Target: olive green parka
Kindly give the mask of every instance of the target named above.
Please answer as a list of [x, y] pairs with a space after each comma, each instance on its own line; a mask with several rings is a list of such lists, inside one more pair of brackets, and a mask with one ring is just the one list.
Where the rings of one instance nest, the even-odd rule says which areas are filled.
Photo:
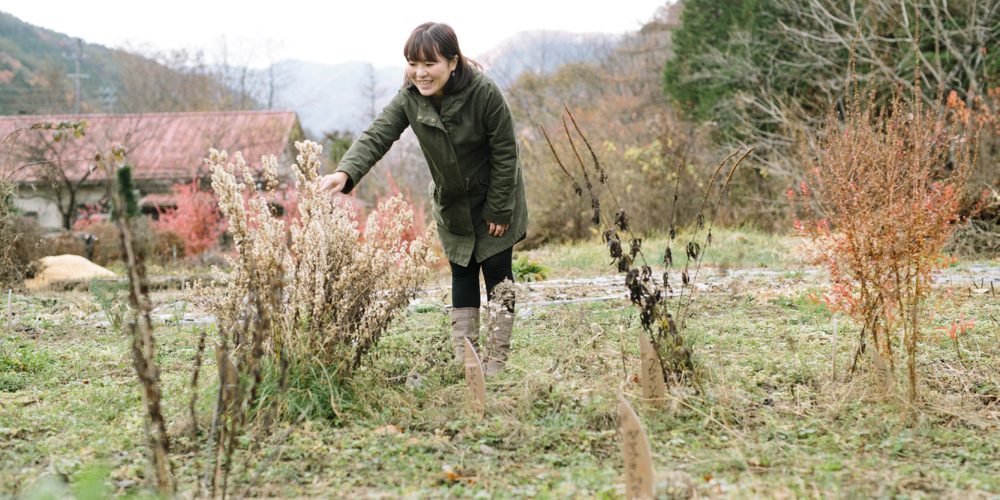
[[[403, 87], [342, 158], [337, 169], [348, 174], [350, 179], [344, 189], [345, 194], [350, 192], [408, 127], [413, 127], [433, 179], [428, 189], [433, 201], [433, 214], [446, 258], [465, 267], [473, 256], [479, 262], [512, 246], [525, 237], [528, 220], [522, 173], [511, 112], [497, 85], [480, 71], [473, 71], [472, 79], [464, 89], [444, 97], [439, 114], [430, 98], [422, 95], [414, 88]], [[489, 236], [487, 221], [497, 224], [510, 224], [503, 237]]]

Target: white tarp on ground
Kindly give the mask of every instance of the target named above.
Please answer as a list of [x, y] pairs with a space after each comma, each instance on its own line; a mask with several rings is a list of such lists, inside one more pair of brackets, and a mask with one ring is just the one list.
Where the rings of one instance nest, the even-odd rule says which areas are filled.
[[67, 255], [48, 256], [40, 259], [39, 270], [35, 277], [25, 282], [25, 286], [30, 290], [39, 290], [53, 283], [71, 281], [82, 281], [97, 278], [114, 278], [118, 275], [113, 272], [94, 263], [82, 256], [66, 254]]

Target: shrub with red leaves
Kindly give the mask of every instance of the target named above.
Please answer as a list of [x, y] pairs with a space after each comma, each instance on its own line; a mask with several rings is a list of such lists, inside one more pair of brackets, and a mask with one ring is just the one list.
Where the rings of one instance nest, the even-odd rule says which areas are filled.
[[[377, 206], [396, 196], [401, 196], [403, 200], [413, 211], [413, 222], [402, 235], [402, 240], [408, 243], [412, 242], [425, 234], [427, 230], [427, 216], [422, 203], [413, 201], [413, 194], [409, 190], [403, 191], [395, 180], [391, 173], [386, 171], [386, 192], [376, 197], [374, 205]], [[359, 230], [363, 235], [368, 216], [364, 209], [355, 206], [356, 220], [359, 225]], [[393, 215], [371, 210], [383, 219], [391, 217]], [[389, 222], [384, 219], [383, 223]]]
[[959, 225], [962, 196], [975, 160], [975, 136], [960, 115], [941, 103], [929, 110], [918, 98], [907, 98], [899, 91], [888, 107], [878, 108], [874, 94], [863, 98], [856, 91], [843, 118], [831, 112], [814, 150], [807, 154], [806, 182], [788, 193], [802, 210], [795, 229], [811, 243], [816, 261], [828, 267], [833, 285], [825, 300], [832, 309], [845, 312], [862, 325], [854, 366], [869, 344], [894, 372], [895, 368], [894, 348], [906, 347], [909, 380], [908, 399], [915, 403], [917, 396], [916, 352], [920, 338], [921, 308], [930, 290], [932, 272], [950, 261], [942, 256], [945, 245]]
[[170, 231], [180, 236], [184, 242], [184, 255], [193, 256], [214, 248], [218, 245], [220, 236], [226, 229], [225, 220], [219, 210], [217, 200], [211, 192], [202, 191], [195, 180], [190, 183], [174, 185], [171, 190], [178, 206], [161, 211], [158, 219], [154, 223], [157, 230]]

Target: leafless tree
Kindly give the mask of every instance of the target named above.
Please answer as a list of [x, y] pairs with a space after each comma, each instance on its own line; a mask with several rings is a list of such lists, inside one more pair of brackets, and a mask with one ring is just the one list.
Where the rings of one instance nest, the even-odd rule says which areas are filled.
[[[204, 54], [199, 51], [176, 50], [169, 52], [144, 51], [145, 57], [138, 57], [132, 53], [122, 50], [114, 52], [113, 59], [120, 70], [121, 86], [117, 93], [116, 108], [127, 113], [185, 111], [204, 111], [228, 109], [240, 99], [218, 80], [205, 60]], [[133, 48], [129, 51], [140, 52], [142, 48]]]
[[[232, 91], [233, 100], [227, 103], [223, 108], [245, 110], [265, 106], [268, 110], [274, 107], [276, 94], [284, 83], [284, 79], [277, 61], [280, 43], [270, 39], [237, 40], [233, 44], [223, 36], [218, 42], [214, 57], [217, 63], [213, 65], [212, 73], [216, 80]], [[238, 50], [231, 49], [238, 46]]]
[[385, 87], [377, 85], [376, 71], [374, 65], [370, 62], [365, 65], [365, 73], [361, 89], [361, 93], [364, 100], [365, 107], [363, 117], [366, 122], [371, 122], [376, 118], [380, 110], [378, 104], [382, 100], [385, 95], [386, 91]]
[[[726, 48], [712, 48], [703, 55], [709, 66], [726, 70], [707, 73], [701, 77], [726, 86], [727, 78], [740, 80], [740, 91], [717, 106], [717, 115], [735, 124], [732, 138], [757, 145], [757, 157], [774, 173], [794, 175], [796, 161], [791, 155], [792, 145], [802, 140], [812, 142], [810, 135], [831, 105], [837, 105], [848, 92], [849, 77], [880, 90], [887, 99], [893, 88], [901, 88], [932, 103], [944, 92], [955, 91], [970, 105], [986, 92], [987, 52], [1000, 42], [1000, 0], [780, 0], [776, 0], [777, 22], [765, 41], [744, 31], [734, 32]], [[772, 56], [765, 66], [746, 55], [764, 51]]]
[[64, 229], [70, 229], [76, 220], [80, 191], [89, 183], [93, 183], [92, 179], [95, 169], [87, 164], [94, 159], [79, 157], [81, 150], [72, 143], [83, 139], [64, 137], [57, 139], [41, 130], [27, 131], [25, 139], [17, 144], [17, 156], [35, 172], [31, 186], [43, 188], [38, 191], [55, 204], [61, 216], [61, 224]]

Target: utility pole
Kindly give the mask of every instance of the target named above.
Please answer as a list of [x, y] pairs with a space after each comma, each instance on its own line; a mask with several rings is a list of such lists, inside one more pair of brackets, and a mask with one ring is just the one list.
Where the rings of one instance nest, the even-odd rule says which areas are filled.
[[275, 90], [275, 77], [274, 62], [272, 61], [268, 68], [268, 94], [267, 109], [269, 110], [273, 109], [274, 98]]
[[84, 57], [82, 46], [82, 39], [77, 38], [77, 50], [75, 55], [67, 56], [69, 58], [73, 58], [75, 62], [75, 72], [66, 76], [73, 80], [75, 85], [74, 113], [79, 114], [81, 111], [81, 79], [89, 78], [89, 74], [81, 73], [81, 64]]

